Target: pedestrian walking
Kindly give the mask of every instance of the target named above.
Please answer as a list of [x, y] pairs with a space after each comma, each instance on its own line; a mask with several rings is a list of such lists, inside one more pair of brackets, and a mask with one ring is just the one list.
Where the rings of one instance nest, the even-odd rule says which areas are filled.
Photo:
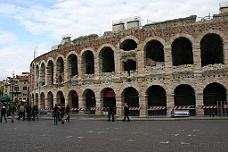
[[129, 123], [130, 120], [128, 114], [129, 116], [129, 108], [127, 103], [125, 103], [124, 110], [124, 117], [123, 121], [124, 123], [126, 118], [127, 118]]
[[55, 104], [55, 106], [53, 110], [54, 124], [55, 125], [57, 125], [57, 123], [59, 120], [59, 116], [60, 110], [57, 104]]
[[20, 120], [22, 118], [24, 121], [25, 119], [25, 108], [23, 102], [20, 106], [20, 108], [18, 120]]
[[112, 103], [109, 108], [108, 106], [108, 121], [110, 121], [110, 117], [112, 116], [112, 122], [114, 122], [114, 105]]
[[27, 120], [31, 120], [31, 115], [32, 109], [30, 104], [28, 103], [25, 108], [26, 110], [27, 115], [26, 116]]
[[66, 119], [65, 119], [68, 123], [70, 119], [70, 109], [69, 104], [67, 104], [66, 109]]
[[4, 117], [5, 123], [7, 123], [6, 114], [6, 107], [4, 106], [2, 106], [1, 111], [1, 118], [0, 122], [2, 123], [2, 120]]
[[9, 108], [10, 113], [11, 117], [11, 122], [14, 122], [15, 113], [16, 111], [16, 107], [14, 103], [12, 102], [11, 101]]
[[32, 113], [31, 111], [32, 115], [32, 119], [34, 122], [36, 118], [38, 121], [39, 117], [38, 119], [38, 113], [39, 111], [37, 106], [35, 104], [32, 109]]
[[65, 112], [66, 114], [66, 109], [64, 104], [62, 104], [60, 108], [61, 121], [63, 125], [65, 120], [64, 118]]

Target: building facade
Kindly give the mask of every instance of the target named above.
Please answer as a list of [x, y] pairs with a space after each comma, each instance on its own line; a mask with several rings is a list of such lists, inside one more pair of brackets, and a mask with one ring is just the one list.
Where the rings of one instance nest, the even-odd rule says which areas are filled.
[[136, 17], [127, 20], [123, 20], [113, 23], [112, 31], [104, 32], [103, 36], [99, 36], [95, 34], [84, 36], [71, 40], [70, 36], [63, 37], [60, 44], [52, 47], [51, 51], [36, 58], [30, 63], [31, 83], [31, 89], [30, 93], [32, 102], [40, 108], [53, 108], [53, 104], [69, 104], [71, 108], [76, 108], [87, 109], [93, 107], [97, 108], [94, 113], [98, 115], [103, 114], [98, 108], [107, 107], [113, 104], [117, 107], [116, 115], [120, 116], [123, 115], [123, 106], [126, 101], [131, 108], [131, 114], [142, 117], [162, 115], [169, 116], [172, 109], [189, 109], [191, 116], [198, 116], [209, 115], [211, 108], [215, 108], [219, 106], [226, 107], [227, 94], [228, 64], [228, 18], [227, 7], [220, 6], [221, 12], [210, 17], [197, 20], [197, 16], [193, 15], [189, 17], [148, 24], [140, 27], [140, 18]]
[[3, 81], [2, 80], [1, 87], [1, 95], [0, 97], [7, 97], [13, 102], [29, 102], [30, 92], [29, 90], [30, 86], [30, 73], [28, 72], [22, 72], [22, 74], [20, 75], [16, 75], [16, 77], [13, 73], [12, 77], [7, 77], [7, 79]]

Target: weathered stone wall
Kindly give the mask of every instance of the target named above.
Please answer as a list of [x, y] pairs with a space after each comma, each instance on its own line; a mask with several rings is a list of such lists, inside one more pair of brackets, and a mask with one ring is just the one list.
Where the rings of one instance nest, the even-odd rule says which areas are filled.
[[[131, 87], [135, 88], [139, 93], [139, 103], [141, 107], [146, 108], [147, 104], [146, 98], [148, 88], [153, 85], [159, 85], [165, 89], [167, 97], [167, 114], [169, 114], [171, 109], [174, 107], [174, 91], [176, 87], [182, 84], [189, 84], [195, 91], [196, 101], [196, 105], [203, 105], [203, 89], [209, 84], [215, 82], [223, 85], [227, 91], [228, 48], [228, 16], [223, 14], [218, 15], [214, 15], [214, 19], [196, 22], [196, 16], [192, 16], [182, 19], [177, 19], [146, 25], [139, 29], [132, 29], [121, 31], [118, 33], [106, 32], [103, 37], [93, 34], [88, 36], [84, 36], [74, 39], [72, 43], [60, 44], [58, 45], [58, 49], [51, 51], [38, 57], [32, 61], [30, 66], [32, 79], [31, 96], [34, 98], [38, 95], [38, 99], [34, 99], [39, 105], [39, 97], [42, 92], [47, 97], [48, 92], [52, 92], [54, 97], [54, 103], [56, 103], [56, 95], [58, 91], [62, 91], [65, 97], [67, 104], [69, 92], [74, 89], [79, 97], [79, 106], [85, 106], [85, 94], [86, 90], [91, 89], [95, 94], [97, 106], [103, 106], [102, 91], [106, 88], [111, 88], [115, 91], [118, 106], [123, 106], [123, 93], [126, 88]], [[204, 36], [209, 33], [213, 33], [217, 34], [222, 38], [224, 53], [224, 64], [218, 64], [201, 67], [200, 42]], [[55, 80], [53, 85], [36, 85], [38, 78], [35, 66], [41, 68], [41, 63], [44, 63], [46, 67], [48, 62], [51, 59], [56, 67], [57, 58], [61, 56], [63, 58], [64, 64], [64, 80], [62, 84], [58, 84]], [[194, 63], [191, 65], [172, 66], [171, 46], [173, 41], [180, 37], [184, 37], [190, 40], [192, 44], [192, 47]], [[145, 59], [145, 55], [144, 51], [146, 44], [151, 40], [158, 40], [164, 47], [165, 63], [158, 63]], [[104, 73], [100, 72], [99, 55], [101, 49], [106, 46], [111, 47], [114, 52], [115, 60], [115, 72], [109, 73]], [[82, 55], [87, 50], [91, 51], [94, 55], [95, 73], [90, 75], [83, 74]], [[67, 57], [71, 54], [76, 54], [78, 61], [78, 69], [79, 73], [77, 76], [71, 77], [69, 73], [69, 66], [67, 63]], [[130, 78], [129, 78], [127, 73], [123, 71], [123, 61], [128, 59], [130, 58], [136, 61], [136, 71], [131, 71]], [[131, 51], [125, 52], [121, 50], [119, 44], [128, 39], [133, 39], [137, 44], [137, 48]], [[146, 111], [142, 111], [139, 116], [146, 116]], [[202, 109], [198, 109], [198, 114], [202, 113]], [[44, 81], [48, 81], [47, 77]], [[57, 69], [54, 66], [54, 71]], [[131, 81], [126, 81], [131, 78]]]

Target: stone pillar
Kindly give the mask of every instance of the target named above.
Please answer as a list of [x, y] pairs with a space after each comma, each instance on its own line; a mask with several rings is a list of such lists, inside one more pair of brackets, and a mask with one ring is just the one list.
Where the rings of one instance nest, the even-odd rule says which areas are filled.
[[195, 98], [196, 96], [196, 116], [200, 116], [198, 117], [203, 116], [204, 116], [204, 109], [200, 108], [200, 106], [204, 105], [203, 100], [203, 93], [196, 93]]
[[167, 94], [166, 98], [167, 96], [167, 117], [171, 117], [171, 112], [175, 105], [174, 102], [174, 94]]
[[223, 42], [224, 54], [224, 59], [225, 63], [224, 61], [226, 72], [227, 74], [228, 72], [228, 62], [227, 64], [228, 58], [228, 42]]
[[114, 80], [117, 84], [120, 80], [120, 75], [122, 68], [121, 69], [122, 64], [121, 61], [122, 63], [121, 56], [121, 51], [119, 50], [117, 50], [115, 54], [115, 58], [114, 56], [115, 60], [115, 80]]
[[144, 68], [145, 70], [144, 66], [145, 67], [144, 55], [144, 51], [137, 51], [137, 64], [138, 78], [139, 82], [145, 81], [144, 80], [145, 72]]
[[116, 116], [123, 116], [123, 112], [124, 102], [121, 97], [121, 95], [116, 94]]
[[78, 99], [78, 104], [79, 108], [83, 108], [85, 110], [83, 111], [79, 111], [79, 114], [83, 114], [86, 113], [86, 97], [79, 93], [78, 92], [78, 97], [82, 97]]
[[193, 64], [194, 76], [195, 78], [202, 77], [202, 73], [201, 62], [201, 55], [200, 44], [196, 43], [198, 44], [194, 44], [193, 47], [193, 59], [194, 63]]
[[169, 78], [166, 79], [172, 79], [172, 56], [171, 49], [171, 45], [166, 45], [168, 46], [164, 46], [164, 56], [165, 62], [164, 60], [165, 64], [165, 76]]
[[148, 117], [148, 109], [147, 111], [148, 107], [147, 95], [144, 93], [140, 93], [139, 96], [139, 107], [141, 107], [140, 114], [139, 116], [142, 117], [146, 117], [144, 118]]
[[[103, 107], [103, 104], [99, 95], [97, 94], [95, 94], [96, 100], [96, 107], [99, 108]], [[95, 115], [103, 115], [103, 110], [96, 110], [95, 113]]]
[[[82, 76], [82, 63], [81, 62], [82, 60], [80, 55], [77, 59], [78, 59], [78, 63], [77, 61], [78, 65], [78, 78], [81, 78]], [[84, 64], [84, 63], [83, 62], [83, 64]]]

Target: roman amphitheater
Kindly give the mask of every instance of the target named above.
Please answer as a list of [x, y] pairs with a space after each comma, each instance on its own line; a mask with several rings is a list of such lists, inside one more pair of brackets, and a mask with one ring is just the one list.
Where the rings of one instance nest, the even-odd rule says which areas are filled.
[[142, 117], [159, 116], [170, 117], [171, 109], [185, 109], [189, 110], [191, 116], [208, 116], [213, 108], [216, 115], [222, 112], [225, 116], [227, 111], [228, 65], [228, 10], [227, 6], [220, 5], [220, 12], [210, 17], [199, 18], [195, 14], [188, 17], [145, 24], [141, 26], [140, 17], [135, 17], [114, 22], [112, 23], [112, 31], [107, 31], [101, 36], [94, 34], [83, 36], [73, 39], [69, 36], [63, 36], [60, 44], [53, 46], [49, 52], [35, 58], [30, 64], [31, 80], [30, 96], [32, 102], [40, 108], [53, 108], [54, 104], [68, 104], [71, 108], [79, 113], [83, 113], [87, 110], [96, 115], [103, 115], [104, 108], [108, 107], [113, 103], [116, 107], [116, 116], [123, 116], [123, 106], [126, 101], [130, 108], [130, 115]]

